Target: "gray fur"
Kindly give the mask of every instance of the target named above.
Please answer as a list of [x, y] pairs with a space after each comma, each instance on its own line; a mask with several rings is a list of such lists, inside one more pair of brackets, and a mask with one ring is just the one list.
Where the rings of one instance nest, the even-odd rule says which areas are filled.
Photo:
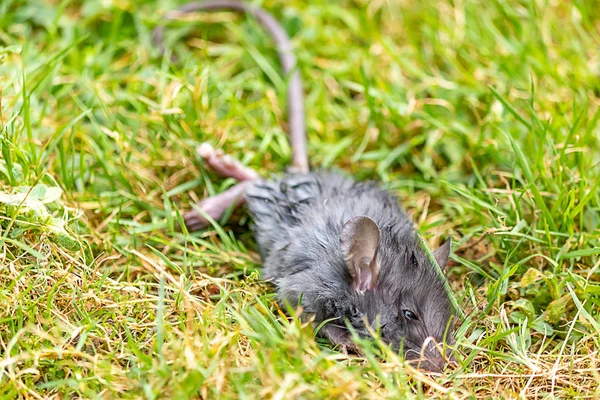
[[[301, 298], [304, 311], [315, 315], [316, 324], [331, 318], [340, 318], [331, 324], [345, 328], [343, 319], [347, 319], [360, 334], [369, 336], [364, 323], [364, 317], [374, 327], [378, 315], [380, 319], [382, 337], [396, 349], [403, 345], [407, 359], [418, 358], [425, 339], [432, 336], [440, 345], [447, 334], [446, 344], [453, 342], [452, 335], [446, 332], [452, 314], [449, 298], [442, 281], [420, 245], [411, 220], [399, 207], [398, 199], [370, 182], [358, 182], [336, 173], [322, 171], [306, 174], [291, 174], [276, 180], [253, 182], [246, 192], [248, 208], [254, 220], [254, 230], [264, 265], [264, 275], [276, 285], [279, 298], [295, 306]], [[353, 289], [351, 276], [340, 247], [340, 236], [345, 222], [358, 215], [367, 216], [376, 223], [380, 231], [377, 259], [380, 268], [378, 282], [374, 289], [361, 293]], [[419, 321], [408, 320], [403, 314], [403, 310], [410, 310], [419, 317]], [[433, 359], [441, 359], [430, 345], [424, 355]]]

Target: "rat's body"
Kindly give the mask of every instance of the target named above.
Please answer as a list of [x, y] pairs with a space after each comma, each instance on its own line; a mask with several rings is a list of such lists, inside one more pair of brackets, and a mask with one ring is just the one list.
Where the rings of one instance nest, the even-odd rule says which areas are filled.
[[[352, 343], [345, 321], [349, 322], [361, 336], [369, 337], [368, 326], [375, 331], [379, 323], [382, 338], [396, 349], [402, 346], [408, 359], [421, 359], [421, 367], [439, 371], [445, 363], [446, 354], [440, 354], [441, 344], [454, 342], [449, 327], [452, 315], [450, 303], [443, 281], [421, 247], [411, 220], [399, 207], [397, 198], [371, 182], [359, 182], [334, 172], [308, 172], [306, 147], [301, 85], [299, 74], [294, 71], [290, 86], [290, 133], [293, 151], [293, 168], [280, 179], [262, 180], [257, 173], [206, 144], [200, 145], [198, 152], [217, 173], [237, 179], [239, 184], [220, 194], [203, 200], [198, 205], [202, 212], [217, 220], [232, 203], [239, 205], [246, 202], [254, 223], [253, 227], [264, 266], [264, 275], [276, 285], [279, 298], [293, 305], [301, 304], [306, 312], [315, 315], [315, 324], [334, 319], [323, 326], [321, 333], [342, 348], [358, 350]], [[295, 63], [289, 39], [276, 21], [264, 10], [235, 1], [195, 2], [179, 10], [185, 12], [200, 10], [230, 9], [253, 14], [274, 36], [286, 74], [290, 73]], [[192, 211], [184, 217], [189, 230], [201, 229], [208, 224], [200, 212]], [[448, 259], [450, 245], [448, 241], [433, 253], [438, 263], [443, 269]], [[155, 32], [155, 39], [162, 48], [162, 27]]]
[[[247, 189], [247, 204], [255, 223], [255, 232], [264, 265], [264, 275], [276, 284], [281, 298], [296, 306], [301, 298], [304, 311], [314, 315], [317, 323], [333, 317], [348, 318], [355, 329], [361, 334], [369, 336], [363, 321], [364, 315], [376, 331], [375, 320], [379, 314], [382, 338], [396, 343], [401, 332], [397, 327], [398, 323], [406, 325], [401, 310], [414, 310], [423, 321], [414, 329], [426, 331], [415, 336], [443, 338], [447, 325], [438, 323], [450, 319], [450, 303], [437, 273], [429, 263], [423, 251], [419, 251], [419, 241], [411, 221], [398, 205], [398, 199], [370, 182], [359, 182], [341, 175], [328, 172], [288, 175], [279, 180], [256, 183]], [[380, 268], [377, 287], [361, 292], [353, 289], [353, 282], [340, 241], [345, 223], [356, 216], [367, 216], [378, 226], [380, 233], [377, 257]], [[333, 322], [331, 326], [339, 326], [345, 331], [344, 320]], [[428, 293], [423, 299], [421, 293]], [[406, 348], [413, 348], [405, 343]]]

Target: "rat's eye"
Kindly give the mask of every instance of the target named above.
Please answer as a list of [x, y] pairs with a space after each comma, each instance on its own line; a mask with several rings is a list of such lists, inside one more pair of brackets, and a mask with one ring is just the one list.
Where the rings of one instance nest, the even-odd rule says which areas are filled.
[[405, 318], [406, 318], [409, 320], [418, 320], [418, 317], [412, 311], [408, 310], [402, 310], [402, 312]]

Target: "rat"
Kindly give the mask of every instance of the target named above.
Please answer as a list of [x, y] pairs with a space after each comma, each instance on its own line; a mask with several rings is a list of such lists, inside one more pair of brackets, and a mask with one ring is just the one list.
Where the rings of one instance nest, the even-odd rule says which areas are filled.
[[[198, 146], [197, 153], [219, 176], [235, 178], [239, 183], [219, 194], [201, 200], [196, 207], [202, 211], [193, 210], [183, 216], [188, 231], [203, 229], [210, 224], [205, 215], [217, 221], [230, 207], [237, 207], [245, 203], [253, 222], [252, 226], [263, 265], [263, 276], [274, 283], [279, 301], [301, 306], [304, 312], [313, 317], [315, 326], [322, 325], [318, 333], [345, 352], [361, 353], [360, 348], [353, 342], [348, 323], [360, 337], [370, 338], [373, 331], [377, 331], [381, 339], [396, 351], [402, 350], [406, 360], [425, 370], [441, 373], [449, 361], [455, 362], [456, 358], [447, 346], [455, 342], [451, 327], [455, 316], [442, 274], [435, 270], [446, 268], [451, 248], [451, 238], [433, 252], [435, 263], [426, 255], [411, 219], [401, 208], [397, 197], [373, 181], [361, 182], [341, 173], [327, 170], [309, 170], [302, 84], [291, 42], [286, 32], [272, 15], [258, 6], [233, 0], [191, 2], [166, 16], [169, 20], [195, 11], [230, 10], [248, 14], [255, 18], [272, 36], [285, 74], [290, 75], [288, 87], [288, 104], [289, 133], [292, 150], [292, 166], [280, 177], [264, 179], [257, 172], [207, 143]], [[160, 52], [164, 53], [164, 26], [159, 26], [154, 30], [153, 39]]]

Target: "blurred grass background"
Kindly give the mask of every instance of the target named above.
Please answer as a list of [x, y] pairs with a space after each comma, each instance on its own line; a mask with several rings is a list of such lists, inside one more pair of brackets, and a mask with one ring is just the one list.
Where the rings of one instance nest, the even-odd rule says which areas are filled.
[[274, 304], [273, 288], [259, 281], [260, 263], [243, 209], [222, 222], [222, 229], [209, 229], [189, 235], [176, 232], [178, 214], [200, 198], [222, 191], [234, 182], [220, 179], [203, 167], [193, 151], [198, 142], [209, 141], [266, 175], [283, 171], [291, 158], [285, 131], [285, 80], [268, 36], [253, 19], [229, 13], [203, 13], [169, 24], [167, 42], [180, 61], [174, 64], [152, 49], [150, 34], [164, 14], [183, 2], [64, 0], [0, 1], [0, 391], [4, 398], [456, 398], [598, 398], [600, 335], [599, 127], [600, 9], [596, 1], [523, 0], [253, 1], [276, 15], [293, 39], [305, 87], [310, 158], [313, 166], [339, 168], [361, 179], [378, 179], [399, 196], [431, 247], [451, 234], [455, 244], [448, 279], [467, 316], [458, 331], [461, 366], [431, 377], [404, 366], [403, 361], [378, 344], [364, 343], [368, 358], [346, 357], [314, 338], [311, 326], [286, 317]]

